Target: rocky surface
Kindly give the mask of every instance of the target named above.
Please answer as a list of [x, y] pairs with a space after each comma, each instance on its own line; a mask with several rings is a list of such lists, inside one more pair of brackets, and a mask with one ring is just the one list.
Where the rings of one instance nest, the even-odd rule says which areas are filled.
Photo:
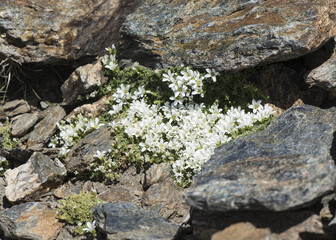
[[42, 116], [39, 114], [35, 112], [36, 113], [29, 113], [23, 114], [11, 119], [14, 121], [11, 128], [12, 128], [11, 132], [12, 136], [17, 137], [21, 137], [23, 136], [32, 129], [41, 118]]
[[110, 148], [113, 137], [111, 132], [106, 125], [96, 130], [89, 134], [77, 143], [71, 150], [65, 159], [65, 163], [66, 167], [69, 172], [75, 172], [73, 171], [83, 172], [94, 160], [94, 155], [96, 155], [97, 151], [103, 151]]
[[248, 136], [226, 144], [218, 148], [213, 156], [204, 166], [202, 172], [194, 177], [192, 185], [186, 192], [186, 200], [192, 207], [206, 211], [255, 210], [262, 210], [281, 211], [293, 208], [301, 208], [329, 192], [333, 191], [336, 173], [336, 168], [332, 156], [334, 149], [334, 136], [336, 119], [335, 117], [336, 109], [324, 110], [307, 105], [292, 108], [285, 113], [272, 123], [270, 127], [256, 134], [252, 134]]
[[5, 237], [8, 237], [14, 239], [25, 239], [42, 240], [46, 240], [55, 239], [62, 227], [64, 225], [58, 221], [56, 217], [56, 213], [51, 209], [50, 204], [34, 202], [29, 202], [18, 205], [16, 205], [0, 213], [0, 229], [3, 233]]
[[105, 0], [91, 1], [82, 0], [62, 1], [62, 2], [51, 0], [42, 2], [37, 0], [30, 1], [26, 0], [8, 1], [0, 3], [0, 40], [1, 58], [11, 58], [21, 62], [39, 62], [55, 64], [63, 63], [81, 58], [93, 57], [104, 52], [105, 47], [109, 46], [113, 42], [117, 42], [120, 36], [118, 31], [125, 18], [129, 13], [133, 12], [142, 1], [140, 0], [135, 1], [115, 0], [109, 1]]
[[167, 239], [172, 240], [178, 231], [179, 226], [170, 222], [166, 219], [152, 212], [144, 210], [137, 206], [126, 202], [120, 202], [118, 203], [109, 203], [105, 204], [100, 207], [95, 207], [93, 215], [97, 222], [98, 229], [107, 234], [107, 239], [118, 239], [141, 240]]
[[43, 194], [48, 192], [62, 183], [63, 178], [65, 177], [67, 172], [63, 164], [57, 159], [53, 160], [46, 156], [40, 153], [34, 153], [28, 161], [24, 164], [16, 168], [12, 169], [8, 169], [5, 173], [5, 178], [7, 185], [5, 191], [7, 199], [11, 202], [26, 201], [38, 200]]
[[55, 132], [56, 132], [57, 124], [58, 123], [66, 116], [65, 110], [61, 107], [57, 105], [56, 105], [45, 110], [45, 117], [35, 126], [33, 131], [30, 133], [27, 141], [27, 145], [29, 148], [36, 149], [43, 147], [50, 139]]
[[269, 63], [283, 61], [299, 57], [317, 49], [336, 34], [335, 14], [336, 6], [332, 1], [322, 0], [307, 3], [293, 0], [251, 1], [188, 1], [188, 2], [176, 0], [165, 2], [157, 0], [148, 0], [132, 14], [128, 16], [122, 27], [124, 41], [122, 45], [123, 57], [133, 59], [151, 66], [156, 62], [161, 62], [165, 65], [177, 65], [184, 64], [202, 68], [214, 68], [218, 70], [224, 70], [241, 69]]
[[254, 227], [251, 223], [245, 222], [247, 223], [238, 223], [231, 226], [222, 231], [218, 232], [213, 235], [212, 234], [211, 240], [245, 240], [249, 239], [250, 240], [273, 240], [280, 239], [273, 236], [273, 238], [271, 232], [269, 229], [258, 229]]
[[305, 80], [305, 82], [311, 86], [317, 86], [329, 91], [334, 92], [335, 92], [336, 86], [336, 52], [334, 52], [334, 53], [329, 60], [325, 62], [320, 66], [311, 71], [307, 76]]
[[[334, 61], [335, 38], [330, 40], [336, 33], [336, 4], [329, 0], [303, 1], [286, 0], [216, 1], [167, 1], [75, 0], [59, 2], [52, 0], [46, 2], [20, 0], [0, 3], [0, 63], [0, 99], [3, 93], [3, 80], [8, 78], [8, 70], [12, 67], [13, 75], [5, 103], [0, 103], [0, 126], [10, 123], [12, 136], [20, 137], [18, 146], [11, 149], [0, 148], [0, 163], [7, 158], [10, 168], [0, 180], [0, 239], [75, 239], [177, 239], [186, 240], [231, 239], [336, 240], [336, 199], [334, 191], [335, 168], [335, 108], [324, 110], [304, 104], [322, 107], [336, 106], [334, 88], [327, 88], [316, 81], [310, 83], [309, 76], [316, 73], [320, 74], [319, 80], [333, 84], [333, 65], [325, 66]], [[97, 152], [110, 149], [114, 137], [107, 125], [96, 129], [73, 146], [64, 162], [65, 167], [58, 160], [58, 148], [45, 148], [56, 128], [56, 123], [63, 119], [71, 119], [77, 114], [96, 117], [103, 113], [113, 97], [109, 95], [97, 100], [91, 98], [83, 102], [77, 101], [78, 95], [95, 94], [91, 92], [105, 82], [100, 61], [96, 56], [102, 54], [112, 43], [116, 45], [120, 66], [132, 66], [135, 61], [152, 66], [190, 64], [198, 68], [214, 68], [218, 70], [237, 70], [246, 68], [253, 73], [247, 81], [255, 83], [263, 89], [268, 101], [278, 112], [279, 119], [262, 132], [238, 139], [218, 148], [214, 156], [195, 179], [190, 189], [184, 189], [174, 184], [169, 163], [128, 167], [116, 181], [100, 182], [82, 173], [92, 161]], [[94, 237], [87, 233], [83, 236], [73, 234], [77, 226], [64, 223], [56, 218], [57, 202], [83, 190], [97, 193], [97, 197], [106, 204], [95, 208], [96, 229], [98, 236]], [[120, 34], [119, 29], [125, 17], [136, 10], [128, 18]], [[21, 88], [25, 91], [24, 96], [18, 98], [15, 93]], [[286, 111], [290, 106], [299, 106]]]
[[28, 103], [25, 101], [21, 99], [20, 100], [16, 100], [3, 104], [5, 105], [0, 106], [0, 119], [4, 119], [7, 117], [12, 117], [25, 113], [30, 112], [31, 109]]
[[96, 63], [92, 64], [87, 64], [76, 69], [64, 83], [61, 88], [62, 92], [63, 100], [62, 104], [76, 104], [79, 95], [85, 96], [84, 95], [91, 92], [107, 82], [107, 78], [103, 74], [103, 65], [100, 58]]

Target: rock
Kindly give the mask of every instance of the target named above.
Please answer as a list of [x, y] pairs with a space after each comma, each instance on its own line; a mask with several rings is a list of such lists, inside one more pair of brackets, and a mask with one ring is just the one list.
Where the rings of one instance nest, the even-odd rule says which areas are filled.
[[92, 64], [88, 64], [80, 67], [76, 69], [64, 83], [61, 88], [63, 99], [63, 104], [68, 105], [70, 104], [73, 105], [78, 101], [77, 99], [79, 95], [83, 96], [88, 93], [96, 89], [101, 85], [105, 84], [107, 81], [107, 77], [104, 76], [104, 67], [102, 63], [100, 58], [96, 63]]
[[147, 211], [133, 204], [126, 202], [120, 202], [118, 203], [107, 203], [101, 206], [96, 206], [93, 211], [93, 215], [96, 222], [98, 231], [100, 231], [107, 234], [107, 239], [149, 240], [160, 239], [165, 239], [169, 240], [173, 239], [178, 229], [178, 225], [172, 223], [153, 212]]
[[224, 240], [222, 239], [229, 240], [274, 240], [269, 229], [259, 229], [255, 227], [250, 223], [249, 222], [245, 222], [243, 223], [239, 223], [232, 225], [224, 230], [216, 233], [212, 235], [211, 240]]
[[13, 122], [11, 128], [12, 128], [11, 133], [13, 137], [21, 137], [25, 135], [41, 118], [41, 116], [39, 113], [35, 112], [36, 113], [28, 113], [20, 115], [14, 118], [11, 119], [15, 122]]
[[94, 160], [94, 155], [96, 155], [97, 151], [104, 151], [108, 150], [111, 146], [112, 141], [113, 137], [109, 127], [103, 126], [89, 134], [79, 141], [71, 150], [68, 154], [65, 160], [65, 164], [68, 172], [75, 172], [73, 171], [83, 172]]
[[143, 183], [143, 188], [146, 189], [147, 189], [152, 185], [156, 183], [162, 182], [166, 179], [171, 178], [171, 167], [169, 163], [162, 163], [160, 164], [154, 164], [146, 171], [145, 176]]
[[73, 118], [79, 114], [80, 114], [84, 117], [89, 117], [89, 116], [94, 118], [99, 116], [105, 112], [107, 108], [107, 103], [108, 105], [113, 98], [112, 95], [106, 95], [97, 101], [91, 104], [85, 104], [78, 107], [74, 109], [71, 113], [67, 115], [66, 119], [69, 120], [73, 119]]
[[176, 223], [181, 224], [185, 218], [189, 213], [189, 207], [183, 199], [183, 195], [185, 191], [183, 188], [179, 187], [171, 181], [167, 180], [162, 182], [153, 184], [144, 194], [141, 202], [141, 206], [146, 209], [159, 213], [161, 217], [167, 218], [172, 221]]
[[0, 57], [5, 58], [12, 58], [19, 62], [40, 62], [48, 64], [63, 64], [69, 61], [96, 56], [105, 52], [104, 48], [114, 42], [118, 42], [119, 36], [119, 29], [126, 16], [135, 9], [143, 1], [139, 0], [134, 1], [116, 0], [109, 1], [105, 0], [91, 1], [82, 0], [66, 1], [61, 2], [54, 0], [46, 2], [42, 2], [38, 0], [23, 0], [19, 1], [4, 2], [0, 3], [0, 27], [1, 31], [0, 42]]
[[46, 109], [46, 116], [35, 126], [33, 131], [31, 132], [27, 141], [27, 145], [29, 148], [36, 149], [43, 147], [50, 139], [52, 136], [56, 131], [57, 127], [57, 123], [61, 121], [66, 115], [66, 114], [63, 108], [57, 105], [56, 106]]
[[5, 237], [17, 239], [51, 240], [55, 239], [58, 233], [62, 229], [63, 224], [58, 221], [56, 213], [53, 211], [51, 209], [47, 203], [29, 202], [18, 205], [12, 207], [0, 213], [0, 228], [3, 232]]
[[1, 106], [0, 107], [0, 120], [4, 120], [7, 117], [13, 117], [17, 115], [22, 114], [29, 112], [30, 112], [31, 108], [27, 102], [23, 100], [14, 100], [9, 102], [8, 102]]
[[13, 166], [18, 166], [18, 165], [26, 163], [33, 153], [34, 151], [31, 149], [24, 149], [17, 147], [10, 149], [6, 149], [0, 148], [0, 155], [5, 157]]
[[320, 66], [312, 70], [307, 76], [305, 80], [305, 82], [311, 86], [317, 86], [328, 91], [336, 92], [336, 52], [334, 52], [334, 53], [329, 60], [324, 63]]
[[[205, 211], [194, 209], [191, 213], [193, 232], [193, 236], [198, 240], [203, 240], [210, 239], [212, 235], [219, 231], [221, 231], [228, 228], [234, 224], [244, 222], [248, 222], [254, 225], [258, 229], [263, 229], [268, 228], [272, 232], [271, 239], [288, 240], [319, 239], [330, 240], [335, 239], [331, 232], [323, 222], [319, 216], [309, 209], [304, 210], [277, 212], [253, 211], [235, 211], [222, 213]], [[244, 230], [239, 231], [241, 237], [243, 236]]]
[[336, 168], [333, 160], [335, 156], [335, 144], [334, 137], [336, 118], [336, 108], [325, 110], [306, 105], [292, 108], [288, 110], [263, 131], [240, 138], [219, 147], [209, 161], [203, 166], [202, 171], [193, 178], [193, 182], [185, 195], [187, 202], [194, 208], [206, 211], [224, 212], [232, 210], [258, 210], [281, 211], [302, 207], [312, 204], [319, 198], [334, 190], [334, 185], [336, 173]]
[[174, 0], [166, 2], [155, 0], [148, 0], [132, 14], [128, 16], [122, 27], [123, 40], [120, 50], [122, 57], [129, 58], [143, 65], [152, 66], [159, 60], [164, 66], [185, 64], [200, 68], [214, 68], [218, 70], [236, 70], [297, 58], [315, 50], [336, 35], [336, 23], [335, 19], [336, 5], [330, 0], [319, 0], [308, 3], [292, 0], [279, 1], [275, 0], [267, 1], [256, 0], [250, 1], [211, 1], [207, 0], [197, 1], [184, 1]]
[[256, 76], [252, 77], [253, 80], [256, 84], [263, 92], [263, 93], [270, 98], [266, 101], [273, 104], [282, 109], [287, 109], [291, 107], [298, 99], [302, 99], [304, 103], [316, 106], [320, 106], [326, 98], [325, 91], [319, 88], [308, 88], [308, 85], [305, 85], [303, 75], [305, 71], [304, 67], [299, 62], [301, 61], [294, 61], [284, 63], [278, 63], [272, 64], [260, 70]]
[[57, 159], [53, 160], [46, 156], [40, 153], [35, 152], [31, 157], [27, 162], [27, 163], [13, 169], [8, 169], [5, 173], [5, 180], [7, 184], [5, 191], [6, 196], [9, 201], [13, 203], [15, 202], [24, 201], [36, 200], [40, 197], [45, 193], [56, 187], [62, 183], [63, 179], [66, 175], [66, 170], [62, 163]]
[[[0, 178], [0, 212], [3, 211], [6, 206], [6, 205], [3, 200], [5, 196], [5, 189], [6, 183], [4, 179], [5, 178]], [[0, 155], [0, 159], [1, 161], [1, 157]]]

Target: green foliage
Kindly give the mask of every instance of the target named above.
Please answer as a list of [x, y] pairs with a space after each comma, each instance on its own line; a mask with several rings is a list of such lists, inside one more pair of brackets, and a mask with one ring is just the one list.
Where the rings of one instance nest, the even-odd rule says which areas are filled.
[[4, 172], [8, 169], [9, 165], [9, 163], [7, 159], [1, 156], [0, 157], [0, 177], [3, 177], [4, 176]]
[[276, 118], [272, 116], [261, 122], [257, 122], [251, 127], [243, 129], [238, 132], [234, 135], [231, 137], [234, 139], [241, 137], [246, 136], [250, 134], [264, 130], [264, 129]]
[[[76, 229], [76, 234], [84, 234], [84, 229], [87, 222], [93, 222], [92, 209], [95, 205], [103, 203], [97, 197], [97, 193], [91, 193], [86, 191], [82, 191], [78, 194], [74, 194], [68, 197], [67, 199], [59, 200], [57, 209], [58, 217], [59, 219], [63, 220], [69, 224], [78, 226], [78, 229]], [[96, 234], [93, 231], [92, 234]]]
[[1, 144], [2, 148], [9, 149], [11, 149], [17, 146], [18, 142], [18, 140], [17, 139], [12, 137], [11, 134], [11, 129], [10, 124], [8, 119], [7, 118], [4, 126], [0, 126], [0, 134]]

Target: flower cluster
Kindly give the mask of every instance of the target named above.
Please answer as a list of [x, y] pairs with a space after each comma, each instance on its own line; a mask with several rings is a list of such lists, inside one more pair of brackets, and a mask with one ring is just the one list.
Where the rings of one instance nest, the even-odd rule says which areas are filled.
[[[209, 109], [202, 104], [191, 103], [185, 104], [167, 103], [162, 106], [147, 104], [145, 100], [133, 98], [131, 94], [128, 99], [136, 99], [128, 103], [125, 117], [117, 121], [110, 123], [111, 127], [122, 129], [132, 139], [136, 139], [139, 144], [144, 160], [149, 162], [166, 161], [172, 162], [172, 167], [177, 183], [184, 186], [189, 184], [192, 176], [200, 170], [202, 166], [213, 154], [216, 147], [229, 141], [241, 130], [252, 127], [254, 123], [262, 121], [270, 117], [273, 112], [271, 108], [267, 105], [263, 106], [258, 102], [254, 100], [250, 106], [253, 112], [246, 112], [240, 108], [230, 108], [225, 115], [215, 102]], [[124, 96], [119, 96], [123, 99]]]
[[65, 157], [70, 150], [70, 148], [76, 144], [79, 140], [89, 133], [95, 129], [97, 129], [103, 125], [98, 118], [92, 119], [83, 117], [81, 114], [79, 114], [71, 120], [63, 120], [59, 123], [57, 125], [59, 133], [53, 136], [48, 146], [54, 148], [61, 146], [59, 154], [60, 157]]

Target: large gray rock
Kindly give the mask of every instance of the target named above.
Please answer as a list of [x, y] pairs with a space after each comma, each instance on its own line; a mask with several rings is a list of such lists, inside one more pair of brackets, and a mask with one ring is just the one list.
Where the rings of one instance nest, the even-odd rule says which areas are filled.
[[29, 202], [18, 205], [12, 207], [0, 213], [0, 228], [4, 234], [4, 236], [14, 239], [20, 239], [43, 240], [50, 240], [55, 239], [62, 227], [64, 223], [60, 223], [57, 218], [57, 214], [51, 209], [48, 203]]
[[334, 134], [336, 127], [336, 108], [325, 110], [306, 105], [292, 108], [287, 111], [263, 131], [233, 141], [218, 148], [213, 156], [204, 166], [201, 172], [194, 177], [192, 185], [187, 191], [185, 195], [187, 202], [193, 207], [205, 211], [225, 212], [232, 210], [261, 210], [280, 211], [307, 206], [323, 195], [334, 190], [336, 168], [332, 157], [335, 157], [335, 149]]
[[241, 69], [269, 63], [288, 60], [302, 56], [318, 48], [328, 40], [336, 35], [336, 23], [335, 18], [336, 6], [332, 0], [321, 0], [306, 2], [291, 0], [272, 0], [268, 1], [252, 0], [223, 1], [219, 0], [182, 1], [178, 0], [165, 1], [155, 0], [147, 0], [144, 4], [128, 17], [122, 27], [124, 39], [121, 49], [124, 57], [129, 57], [143, 64], [152, 65], [157, 61], [161, 61], [165, 65], [176, 65], [185, 64], [203, 68], [215, 68], [219, 70]]
[[32, 0], [21, 0], [17, 1], [0, 1], [0, 57], [12, 58], [20, 62], [31, 62], [60, 63], [86, 57], [94, 56], [105, 51], [104, 48], [108, 46], [113, 42], [117, 42], [120, 36], [119, 29], [126, 16], [136, 8], [143, 0], [102, 0], [92, 1], [82, 0], [62, 1], [50, 0], [46, 1]]
[[320, 66], [311, 71], [308, 75], [305, 80], [305, 82], [311, 86], [317, 86], [329, 91], [336, 92], [336, 52], [334, 52], [334, 53], [329, 60], [324, 63]]
[[97, 227], [99, 231], [107, 234], [107, 239], [117, 239], [140, 240], [164, 240], [162, 239], [171, 240], [173, 239], [178, 230], [179, 226], [170, 222], [166, 219], [161, 217], [153, 212], [147, 211], [133, 204], [126, 202], [120, 202], [118, 203], [107, 203], [101, 206], [95, 207], [93, 213], [94, 218], [97, 222]]
[[8, 169], [5, 173], [5, 180], [7, 184], [5, 191], [7, 199], [11, 202], [25, 201], [36, 200], [45, 193], [50, 191], [55, 188], [63, 182], [63, 180], [67, 173], [65, 168], [61, 162], [57, 159], [53, 160], [46, 156], [40, 153], [36, 152], [30, 158], [26, 163], [16, 168], [12, 169]]

